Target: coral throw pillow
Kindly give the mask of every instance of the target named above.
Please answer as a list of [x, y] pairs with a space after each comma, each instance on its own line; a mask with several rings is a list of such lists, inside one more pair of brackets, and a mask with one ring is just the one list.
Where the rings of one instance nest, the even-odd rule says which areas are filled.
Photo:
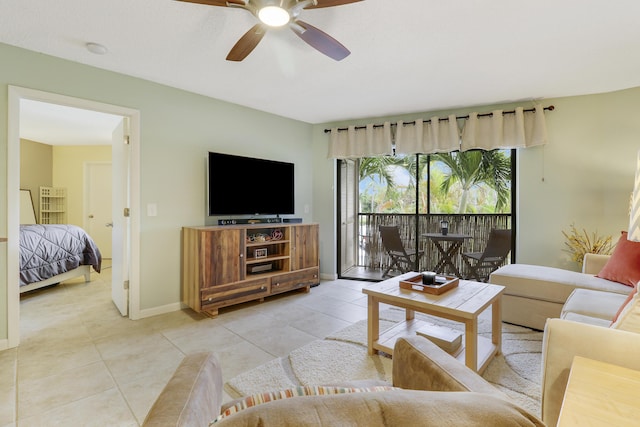
[[623, 312], [627, 310], [629, 303], [630, 305], [633, 300], [635, 304], [636, 297], [638, 290], [637, 285], [629, 294], [627, 298], [621, 306], [614, 317], [611, 324], [612, 328], [614, 326], [620, 317]]
[[623, 231], [621, 236], [610, 258], [601, 271], [597, 275], [597, 277], [621, 283], [633, 287], [640, 281], [640, 242], [634, 242], [627, 240], [627, 232]]
[[640, 333], [640, 303], [639, 294], [636, 288], [630, 295], [627, 303], [623, 305], [614, 321], [610, 327], [616, 329], [637, 333]]

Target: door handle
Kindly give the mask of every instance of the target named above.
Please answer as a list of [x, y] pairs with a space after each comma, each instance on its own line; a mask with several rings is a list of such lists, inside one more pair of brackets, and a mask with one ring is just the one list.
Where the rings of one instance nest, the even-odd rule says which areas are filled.
[[109, 222], [111, 223], [106, 223], [105, 226], [108, 227], [113, 227], [113, 222]]

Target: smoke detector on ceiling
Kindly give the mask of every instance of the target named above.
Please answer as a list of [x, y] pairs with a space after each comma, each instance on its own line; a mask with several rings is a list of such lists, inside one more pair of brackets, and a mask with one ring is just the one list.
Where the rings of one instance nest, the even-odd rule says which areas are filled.
[[104, 46], [98, 43], [90, 42], [86, 43], [86, 47], [89, 52], [99, 55], [103, 55], [107, 53], [108, 49]]

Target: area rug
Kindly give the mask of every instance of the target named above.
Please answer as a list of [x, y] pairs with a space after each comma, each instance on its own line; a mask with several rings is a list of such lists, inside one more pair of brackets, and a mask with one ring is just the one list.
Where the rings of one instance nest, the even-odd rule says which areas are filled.
[[[293, 351], [286, 357], [278, 358], [235, 377], [225, 383], [225, 390], [233, 397], [241, 397], [271, 390], [276, 390], [302, 385], [323, 385], [338, 384], [348, 381], [375, 379], [391, 382], [392, 360], [385, 355], [367, 355], [367, 320], [362, 320], [321, 340], [317, 340]], [[506, 394], [515, 402], [535, 415], [540, 415], [540, 377], [542, 333], [526, 328], [503, 323], [502, 354], [494, 358], [483, 374], [484, 378]], [[380, 330], [384, 331], [404, 319], [404, 310], [392, 308], [380, 313]], [[416, 313], [416, 318], [462, 331], [463, 324]], [[490, 311], [480, 316], [478, 329], [479, 335], [490, 338], [491, 332]]]

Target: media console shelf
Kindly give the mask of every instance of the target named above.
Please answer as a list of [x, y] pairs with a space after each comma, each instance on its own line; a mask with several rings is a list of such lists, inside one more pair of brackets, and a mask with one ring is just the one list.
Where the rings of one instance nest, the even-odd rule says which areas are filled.
[[298, 289], [303, 289], [308, 293], [311, 286], [319, 283], [319, 251], [318, 236], [319, 228], [317, 224], [256, 224], [250, 225], [183, 227], [182, 234], [183, 257], [182, 268], [182, 302], [197, 312], [203, 312], [211, 316], [217, 316], [219, 308], [258, 299], [262, 301], [267, 296]]

